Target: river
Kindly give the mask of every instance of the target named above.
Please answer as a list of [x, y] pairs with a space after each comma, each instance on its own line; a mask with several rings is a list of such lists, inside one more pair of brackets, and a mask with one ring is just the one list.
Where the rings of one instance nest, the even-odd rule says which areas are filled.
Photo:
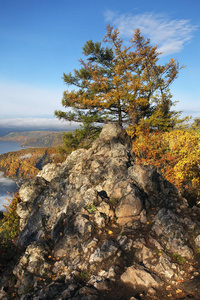
[[[7, 178], [4, 177], [2, 172], [0, 170], [0, 211], [6, 210], [5, 209], [3, 205], [7, 205], [8, 204], [8, 200], [6, 199], [10, 199], [13, 192], [17, 191], [18, 188], [16, 183], [14, 180]], [[0, 155], [9, 152], [16, 151], [22, 149], [22, 147], [20, 147], [20, 143], [8, 141], [0, 141]]]
[[21, 148], [20, 143], [15, 142], [11, 141], [0, 141], [0, 155], [8, 152], [16, 151], [22, 149], [22, 146]]

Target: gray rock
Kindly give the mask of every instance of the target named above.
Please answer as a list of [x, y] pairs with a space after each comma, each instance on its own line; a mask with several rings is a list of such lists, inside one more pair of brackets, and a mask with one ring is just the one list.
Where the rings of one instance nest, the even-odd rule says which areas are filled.
[[148, 194], [155, 194], [153, 193], [158, 192], [162, 191], [163, 187], [163, 180], [159, 174], [157, 172], [155, 168], [148, 166], [144, 166], [136, 164], [135, 164], [128, 169], [128, 173], [131, 179], [143, 190]]
[[138, 265], [135, 265], [128, 268], [127, 269], [121, 276], [121, 280], [125, 283], [129, 283], [133, 285], [134, 287], [135, 288], [140, 287], [142, 286], [146, 288], [150, 288], [152, 287], [157, 288], [161, 285], [161, 281], [157, 278], [152, 276], [148, 271]]
[[44, 178], [40, 177], [35, 177], [34, 179], [30, 181], [23, 184], [20, 189], [19, 192], [20, 199], [24, 202], [33, 201], [37, 196], [41, 194], [46, 187], [47, 187], [48, 183]]
[[80, 296], [93, 295], [93, 296], [98, 294], [97, 290], [93, 287], [83, 286], [85, 287], [80, 288], [78, 293], [79, 293]]
[[38, 175], [37, 173], [37, 177], [41, 177], [45, 179], [46, 181], [50, 182], [50, 181], [58, 176], [59, 176], [60, 166], [61, 165], [57, 165], [54, 163], [50, 163], [46, 165], [45, 165], [41, 171], [39, 171]]
[[98, 276], [92, 276], [90, 280], [89, 279], [88, 284], [92, 284], [97, 290], [107, 290], [108, 288], [107, 283], [104, 277]]
[[16, 276], [17, 280], [18, 293], [21, 295], [28, 292], [31, 289], [33, 289], [34, 285], [37, 280], [36, 278], [38, 278], [49, 272], [51, 267], [46, 261], [47, 251], [46, 247], [42, 244], [38, 244], [34, 243], [32, 245], [28, 246], [24, 254], [21, 258], [18, 264], [14, 267], [13, 274]]
[[95, 212], [94, 219], [96, 224], [101, 228], [105, 227], [106, 216], [103, 214], [99, 212], [97, 212], [96, 214]]
[[16, 211], [18, 215], [21, 219], [26, 219], [30, 213], [29, 209], [27, 208], [29, 208], [27, 204], [27, 202], [20, 202], [17, 207]]
[[117, 219], [118, 217], [117, 223], [121, 225], [124, 225], [129, 222], [132, 221], [133, 217], [139, 215], [143, 207], [141, 198], [139, 197], [139, 193], [137, 193], [136, 189], [132, 189], [132, 192], [120, 201], [120, 203], [117, 207], [115, 212], [116, 214]]
[[170, 210], [163, 208], [158, 213], [155, 217], [155, 223], [152, 228], [152, 230], [154, 230], [158, 236], [162, 236], [161, 243], [162, 246], [168, 250], [173, 253], [177, 253], [180, 255], [189, 259], [193, 259], [193, 252], [192, 250], [187, 244], [189, 237], [189, 236], [184, 229], [182, 224], [179, 219], [179, 217]]
[[[107, 142], [112, 143], [125, 145], [124, 146], [129, 149], [128, 150], [132, 151], [132, 143], [130, 138], [127, 134], [126, 132], [120, 125], [116, 124], [108, 124], [104, 126], [100, 134], [100, 137], [99, 137], [102, 142]], [[119, 143], [116, 142], [119, 141]]]
[[65, 218], [66, 220], [66, 215], [65, 213], [61, 213], [58, 217], [53, 228], [51, 232], [51, 238], [54, 242], [55, 243], [57, 242], [60, 237], [61, 234], [63, 230], [64, 224]]
[[154, 254], [152, 250], [145, 246], [145, 242], [144, 239], [139, 239], [141, 240], [137, 240], [134, 242], [132, 247], [135, 249], [135, 257], [138, 262], [143, 262], [148, 259], [152, 259], [154, 256]]
[[146, 211], [147, 210], [143, 209], [140, 214], [140, 221], [142, 224], [146, 224], [147, 222]]
[[27, 272], [33, 274], [40, 276], [42, 276], [50, 267], [51, 266], [47, 263], [45, 258], [48, 252], [47, 251], [46, 246], [41, 243], [32, 243], [34, 244], [28, 246], [24, 254], [21, 258], [17, 266], [15, 266], [13, 273], [21, 280], [22, 280], [21, 275], [24, 274], [24, 266], [26, 266], [26, 267], [25, 271], [29, 271]]
[[[194, 257], [190, 242], [193, 247], [200, 248], [199, 227], [196, 220], [199, 212], [186, 207], [186, 201], [182, 200], [177, 190], [158, 173], [154, 167], [135, 165], [132, 150], [132, 144], [125, 130], [117, 124], [107, 124], [103, 129], [99, 139], [95, 141], [90, 150], [80, 149], [71, 153], [63, 164], [58, 165], [52, 164], [45, 167], [36, 178], [22, 186], [20, 190], [22, 201], [17, 208], [17, 212], [20, 217], [21, 231], [17, 243], [25, 249], [21, 257], [14, 268], [14, 272], [17, 282], [18, 297], [25, 297], [24, 300], [35, 299], [94, 299], [98, 296], [94, 291], [108, 294], [116, 291], [109, 291], [113, 281], [118, 285], [119, 275], [124, 271], [121, 277], [122, 283], [131, 283], [133, 288], [142, 292], [142, 297], [154, 295], [156, 290], [162, 286], [161, 278], [166, 283], [180, 279], [184, 280], [185, 273], [183, 265], [172, 262], [171, 256], [175, 253], [193, 261]], [[50, 274], [47, 281], [39, 281], [38, 278]], [[194, 274], [196, 270], [194, 266], [188, 270]], [[191, 218], [186, 214], [188, 209], [188, 214], [193, 211]], [[85, 280], [82, 286], [81, 278]], [[57, 278], [50, 279], [52, 275]]]
[[195, 239], [195, 243], [196, 247], [200, 248], [200, 235], [198, 235]]
[[108, 204], [104, 201], [103, 200], [97, 208], [97, 211], [104, 214], [108, 216], [110, 216], [110, 205]]
[[2, 289], [0, 291], [0, 299], [3, 300], [8, 300], [8, 295], [4, 290], [2, 286]]
[[111, 240], [106, 240], [101, 247], [96, 249], [94, 253], [90, 256], [89, 262], [90, 264], [94, 263], [101, 262], [106, 259], [107, 259], [116, 253], [118, 249], [118, 245]]
[[154, 272], [154, 274], [156, 274], [161, 277], [171, 281], [173, 277], [175, 279], [180, 279], [181, 277], [177, 275], [178, 271], [179, 271], [176, 265], [177, 264], [171, 263], [170, 259], [166, 254], [162, 254], [158, 259], [155, 259], [151, 261], [149, 260], [144, 262], [145, 267]]
[[85, 236], [85, 235], [89, 237], [91, 234], [92, 229], [92, 225], [91, 223], [86, 216], [80, 214], [76, 216], [74, 223], [74, 230], [83, 236]]

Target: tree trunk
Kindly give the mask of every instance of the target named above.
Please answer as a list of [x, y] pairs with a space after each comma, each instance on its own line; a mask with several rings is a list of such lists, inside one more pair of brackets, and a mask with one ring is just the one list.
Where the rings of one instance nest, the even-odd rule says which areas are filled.
[[132, 118], [132, 124], [134, 125], [138, 125], [139, 120], [138, 119], [138, 115], [136, 110], [134, 110], [132, 114], [131, 120]]
[[122, 118], [122, 114], [120, 100], [118, 100], [118, 123], [121, 127], [123, 122]]

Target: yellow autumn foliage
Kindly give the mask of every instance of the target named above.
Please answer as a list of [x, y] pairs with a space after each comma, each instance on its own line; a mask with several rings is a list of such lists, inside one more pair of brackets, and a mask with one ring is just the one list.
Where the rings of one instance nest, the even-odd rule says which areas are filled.
[[148, 133], [138, 136], [136, 140], [133, 143], [133, 149], [139, 162], [143, 164], [150, 164], [156, 166], [162, 173], [166, 179], [177, 186], [183, 194], [191, 203], [198, 202], [200, 199], [200, 132], [192, 130], [181, 129], [183, 130], [175, 130], [163, 133], [159, 132]]
[[14, 178], [14, 177], [28, 179], [33, 178], [45, 164], [54, 162], [55, 163], [62, 162], [62, 157], [55, 148], [28, 148], [30, 149], [25, 149], [0, 155], [0, 169], [4, 174], [6, 176]]

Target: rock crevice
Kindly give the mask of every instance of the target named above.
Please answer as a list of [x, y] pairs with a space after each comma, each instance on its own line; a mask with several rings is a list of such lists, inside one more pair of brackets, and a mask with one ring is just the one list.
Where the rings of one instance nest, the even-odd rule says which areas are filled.
[[[189, 276], [196, 276], [198, 271], [191, 265], [196, 263], [195, 258], [200, 245], [199, 208], [192, 209], [188, 208], [186, 200], [182, 198], [174, 186], [168, 182], [151, 166], [143, 166], [136, 164], [130, 138], [121, 126], [114, 124], [107, 124], [102, 130], [100, 136], [89, 150], [80, 149], [71, 153], [62, 165], [48, 164], [39, 173], [36, 178], [24, 184], [19, 192], [22, 201], [17, 208], [17, 212], [20, 218], [21, 231], [16, 244], [25, 249], [18, 263], [12, 270], [17, 282], [14, 286], [18, 299], [133, 299], [140, 293], [140, 299], [159, 299], [168, 295], [165, 288], [174, 282], [174, 294], [177, 287], [175, 283], [179, 281], [187, 281]], [[9, 299], [10, 295], [2, 291], [2, 299]]]

